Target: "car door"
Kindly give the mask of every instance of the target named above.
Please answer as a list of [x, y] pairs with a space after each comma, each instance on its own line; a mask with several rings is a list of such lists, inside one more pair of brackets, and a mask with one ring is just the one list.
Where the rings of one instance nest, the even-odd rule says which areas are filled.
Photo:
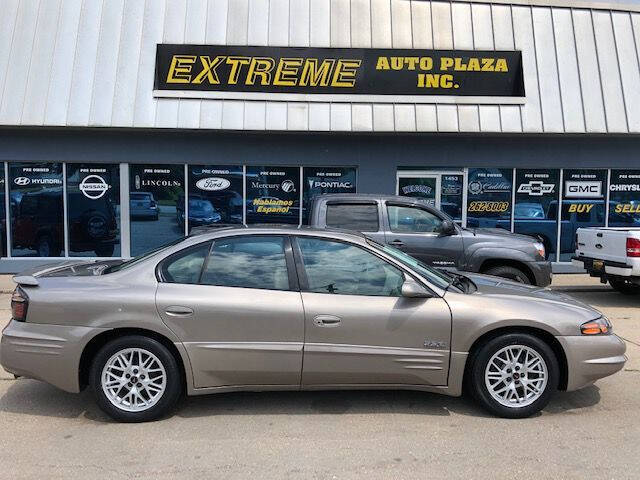
[[182, 341], [190, 358], [196, 388], [253, 385], [299, 387], [302, 364], [302, 352], [304, 333], [304, 318], [301, 298], [297, 283], [289, 239], [285, 236], [255, 235], [225, 237], [194, 247], [168, 258], [159, 267], [160, 281], [157, 292], [156, 303], [163, 320]]
[[409, 298], [400, 296], [401, 287], [406, 277], [402, 270], [362, 246], [331, 239], [297, 235], [295, 251], [305, 313], [305, 339], [302, 381], [303, 387], [342, 385], [445, 385], [448, 373], [451, 323], [451, 313], [443, 298]]
[[385, 202], [385, 237], [386, 243], [397, 248], [427, 264], [440, 267], [460, 267], [464, 259], [464, 250], [462, 237], [457, 231], [451, 235], [442, 235], [440, 231], [443, 219], [433, 211], [416, 205], [411, 205], [393, 202]]

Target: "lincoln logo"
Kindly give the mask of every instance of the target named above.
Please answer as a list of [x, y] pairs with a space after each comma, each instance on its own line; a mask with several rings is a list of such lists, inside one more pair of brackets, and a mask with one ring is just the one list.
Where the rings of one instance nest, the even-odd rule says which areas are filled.
[[83, 179], [79, 186], [80, 191], [88, 198], [93, 200], [101, 198], [108, 190], [110, 188], [106, 181], [100, 176], [96, 175], [89, 175]]

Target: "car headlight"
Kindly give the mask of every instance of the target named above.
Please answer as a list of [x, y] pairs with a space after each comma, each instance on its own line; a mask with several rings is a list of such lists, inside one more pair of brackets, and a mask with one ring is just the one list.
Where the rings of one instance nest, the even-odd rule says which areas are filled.
[[603, 316], [599, 318], [585, 323], [580, 326], [581, 333], [584, 335], [608, 335], [612, 333], [612, 326], [610, 322], [606, 317]]
[[544, 244], [540, 242], [536, 242], [535, 244], [534, 242], [534, 247], [542, 258], [546, 258], [546, 253]]

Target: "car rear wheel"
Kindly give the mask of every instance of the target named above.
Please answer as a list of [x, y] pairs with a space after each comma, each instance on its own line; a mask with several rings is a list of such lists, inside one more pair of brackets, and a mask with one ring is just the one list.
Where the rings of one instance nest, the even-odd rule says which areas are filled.
[[473, 360], [470, 372], [470, 385], [474, 398], [487, 410], [495, 415], [506, 418], [525, 418], [542, 410], [548, 403], [553, 393], [557, 390], [559, 378], [559, 369], [557, 360], [551, 348], [539, 338], [529, 334], [513, 333], [494, 338], [482, 345]]
[[126, 336], [114, 340], [108, 343], [97, 353], [92, 364], [90, 375], [90, 383], [99, 407], [113, 419], [124, 422], [142, 422], [154, 420], [167, 414], [177, 404], [182, 392], [180, 371], [175, 358], [166, 347], [154, 339], [142, 336]]
[[515, 267], [504, 265], [490, 268], [484, 272], [485, 274], [495, 276], [506, 278], [510, 280], [525, 284], [532, 284], [527, 274], [523, 271]]
[[610, 279], [609, 282], [614, 289], [619, 292], [626, 295], [631, 295], [640, 294], [640, 285], [628, 281], [622, 280], [618, 280]]

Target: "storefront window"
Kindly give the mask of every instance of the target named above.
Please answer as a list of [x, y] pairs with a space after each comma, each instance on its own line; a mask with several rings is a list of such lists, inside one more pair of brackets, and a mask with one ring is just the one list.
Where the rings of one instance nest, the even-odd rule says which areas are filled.
[[9, 168], [9, 178], [10, 184], [9, 193], [12, 243], [11, 250], [12, 256], [19, 257], [33, 256], [48, 257], [58, 257], [64, 254], [63, 199], [63, 176], [61, 163], [10, 163]]
[[404, 176], [398, 178], [398, 191], [399, 195], [404, 196], [419, 198], [423, 200], [430, 205], [435, 207], [436, 205], [438, 176], [435, 174], [430, 174], [428, 175]]
[[441, 194], [440, 209], [451, 217], [457, 221], [461, 221], [462, 217], [463, 203], [462, 192], [463, 194], [463, 175], [459, 174], [443, 174], [441, 177]]
[[640, 227], [640, 170], [611, 170], [611, 177], [609, 211], [609, 226], [616, 227]]
[[330, 193], [356, 193], [356, 175], [357, 169], [353, 167], [304, 167], [303, 172], [303, 225], [307, 222], [313, 196]]
[[[237, 224], [243, 222], [243, 170], [241, 166], [190, 166], [189, 171], [189, 191], [188, 220], [189, 231], [192, 227], [220, 224]], [[180, 202], [178, 207], [180, 215], [184, 216], [184, 202]]]
[[605, 197], [607, 189], [607, 170], [583, 169], [564, 169], [563, 174], [563, 184], [564, 182], [561, 221], [560, 261], [569, 262], [575, 250], [575, 234], [577, 229], [582, 227], [599, 226], [605, 226]]
[[0, 256], [6, 257], [7, 253], [6, 234], [6, 212], [5, 189], [5, 174], [4, 163], [0, 163]]
[[184, 236], [184, 216], [178, 207], [179, 203], [184, 205], [184, 178], [185, 174], [184, 165], [164, 165], [156, 167], [148, 165], [130, 165], [130, 191], [129, 196], [131, 252], [131, 256], [137, 256]]
[[515, 233], [525, 234], [536, 238], [544, 244], [547, 258], [556, 261], [555, 255], [557, 242], [557, 215], [559, 192], [559, 170], [516, 169], [516, 188], [514, 214], [514, 229]]
[[69, 256], [105, 257], [120, 256], [120, 177], [118, 164], [67, 164], [67, 208], [69, 247]]
[[511, 213], [512, 191], [513, 169], [483, 168], [469, 168], [467, 211], [467, 226], [472, 227], [482, 227], [511, 229]]
[[300, 169], [296, 167], [248, 166], [246, 170], [246, 186], [247, 204], [246, 217], [247, 223], [272, 223], [299, 224], [300, 220]]

